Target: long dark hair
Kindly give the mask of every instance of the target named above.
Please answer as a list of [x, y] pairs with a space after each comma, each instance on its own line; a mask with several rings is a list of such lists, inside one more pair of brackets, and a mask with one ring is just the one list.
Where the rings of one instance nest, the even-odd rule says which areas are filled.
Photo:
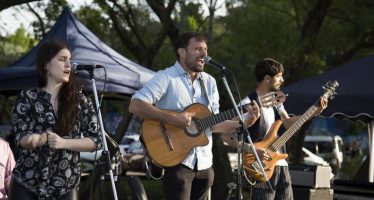
[[[59, 91], [57, 98], [59, 103], [58, 104], [58, 110], [56, 122], [56, 126], [54, 128], [54, 132], [60, 135], [68, 135], [72, 131], [74, 127], [74, 123], [77, 117], [78, 111], [78, 104], [79, 102], [78, 93], [80, 89], [80, 84], [76, 80], [73, 73], [70, 72], [69, 81], [63, 84]], [[36, 60], [38, 75], [39, 87], [41, 88], [47, 85], [47, 71], [45, 67], [47, 63], [51, 61], [61, 50], [66, 49], [70, 50], [65, 42], [55, 40], [50, 40], [41, 45], [38, 51]]]

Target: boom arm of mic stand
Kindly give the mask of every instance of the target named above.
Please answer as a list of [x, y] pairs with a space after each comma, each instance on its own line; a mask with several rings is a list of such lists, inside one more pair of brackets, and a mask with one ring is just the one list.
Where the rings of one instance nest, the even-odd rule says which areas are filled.
[[[233, 106], [239, 118], [240, 123], [243, 127], [243, 128], [246, 132], [249, 139], [250, 145], [254, 154], [256, 158], [257, 163], [258, 162], [262, 173], [270, 190], [273, 191], [273, 189], [265, 172], [262, 164], [255, 149], [252, 141], [250, 137], [249, 138], [249, 133], [245, 126], [244, 125], [244, 120], [242, 115], [239, 111], [236, 103], [234, 99], [231, 91], [229, 86], [228, 85], [225, 75], [226, 71], [224, 70], [222, 70], [221, 75], [226, 89], [229, 95]], [[240, 178], [240, 175], [239, 175], [241, 168], [240, 158], [238, 161], [238, 178]], [[240, 186], [239, 185], [237, 186], [238, 190], [236, 191], [241, 190]]]
[[108, 157], [103, 159], [103, 160], [108, 162], [109, 169], [109, 173], [111, 181], [112, 191], [113, 189], [113, 195], [115, 200], [118, 200], [118, 198], [115, 184], [114, 183], [113, 172], [111, 168], [110, 158], [109, 157], [108, 150], [108, 146], [106, 140], [105, 132], [99, 103], [94, 76], [93, 69], [89, 71], [89, 76], [91, 80], [92, 84], [92, 89], [94, 93], [95, 102], [97, 110], [97, 113], [99, 121], [102, 139], [103, 145], [104, 145], [104, 149], [102, 155]]

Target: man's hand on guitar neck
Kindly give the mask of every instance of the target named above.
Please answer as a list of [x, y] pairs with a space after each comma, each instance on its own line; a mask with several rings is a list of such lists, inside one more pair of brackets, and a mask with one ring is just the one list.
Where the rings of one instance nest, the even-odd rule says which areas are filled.
[[315, 117], [319, 115], [323, 110], [327, 108], [328, 104], [328, 98], [327, 98], [323, 96], [321, 96], [320, 99], [320, 104], [318, 108], [314, 113], [313, 116]]
[[281, 91], [277, 91], [276, 93], [275, 91], [276, 99], [277, 103], [284, 103], [286, 100], [286, 96], [287, 98], [288, 94], [286, 94]]
[[277, 91], [275, 92], [270, 92], [264, 95], [260, 96], [259, 97], [260, 105], [263, 107], [273, 107], [277, 105], [277, 104], [284, 103], [286, 101], [286, 97], [289, 96], [281, 91]]
[[254, 101], [249, 104], [247, 104], [245, 108], [246, 108], [247, 112], [247, 113], [244, 114], [244, 122], [246, 126], [246, 127], [251, 126], [255, 123], [260, 116], [260, 109], [256, 101]]

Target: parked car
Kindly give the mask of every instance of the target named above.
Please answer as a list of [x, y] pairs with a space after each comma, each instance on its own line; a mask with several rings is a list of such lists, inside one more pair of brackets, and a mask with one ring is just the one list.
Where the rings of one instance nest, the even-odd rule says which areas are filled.
[[139, 140], [140, 136], [139, 134], [133, 135], [125, 135], [122, 139], [119, 144], [120, 151], [123, 155], [124, 154], [128, 153], [128, 150], [132, 143], [137, 142], [141, 143], [140, 142]]
[[122, 154], [123, 158], [126, 164], [124, 166], [124, 170], [126, 171], [137, 172], [141, 172], [145, 174], [147, 170], [146, 171], [145, 160], [145, 155], [143, 146], [140, 140], [139, 140], [132, 142], [129, 146], [126, 152], [126, 154]]
[[329, 163], [319, 156], [316, 155], [304, 147], [302, 147], [303, 154], [304, 164], [313, 165], [320, 165], [329, 166]]
[[343, 141], [341, 137], [336, 135], [337, 136], [306, 136], [304, 140], [304, 147], [306, 148], [310, 151], [318, 156], [322, 157], [325, 160], [329, 162], [334, 170], [339, 169], [340, 169], [343, 161]]

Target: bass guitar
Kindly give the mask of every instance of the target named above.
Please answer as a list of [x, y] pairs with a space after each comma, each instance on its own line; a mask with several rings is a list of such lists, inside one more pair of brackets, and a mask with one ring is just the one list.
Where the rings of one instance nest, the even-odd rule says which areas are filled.
[[[277, 137], [277, 133], [279, 129], [282, 124], [282, 120], [277, 120], [272, 126], [269, 131], [266, 135], [264, 139], [259, 142], [254, 143], [255, 148], [263, 148], [268, 155], [268, 158], [261, 161], [263, 167], [268, 179], [272, 177], [277, 160], [285, 159], [289, 156], [287, 154], [279, 153], [279, 151], [285, 144], [301, 127], [306, 121], [310, 119], [312, 115], [318, 108], [319, 101], [318, 101], [308, 109], [297, 121], [278, 138]], [[245, 150], [250, 148], [245, 145], [243, 155], [243, 164], [245, 171], [251, 178], [261, 182], [265, 182], [266, 180], [264, 176], [262, 175], [260, 165], [256, 160], [255, 156], [249, 150]], [[336, 80], [327, 83], [323, 86], [324, 92], [323, 96], [331, 100], [336, 93], [335, 91], [339, 84]]]

